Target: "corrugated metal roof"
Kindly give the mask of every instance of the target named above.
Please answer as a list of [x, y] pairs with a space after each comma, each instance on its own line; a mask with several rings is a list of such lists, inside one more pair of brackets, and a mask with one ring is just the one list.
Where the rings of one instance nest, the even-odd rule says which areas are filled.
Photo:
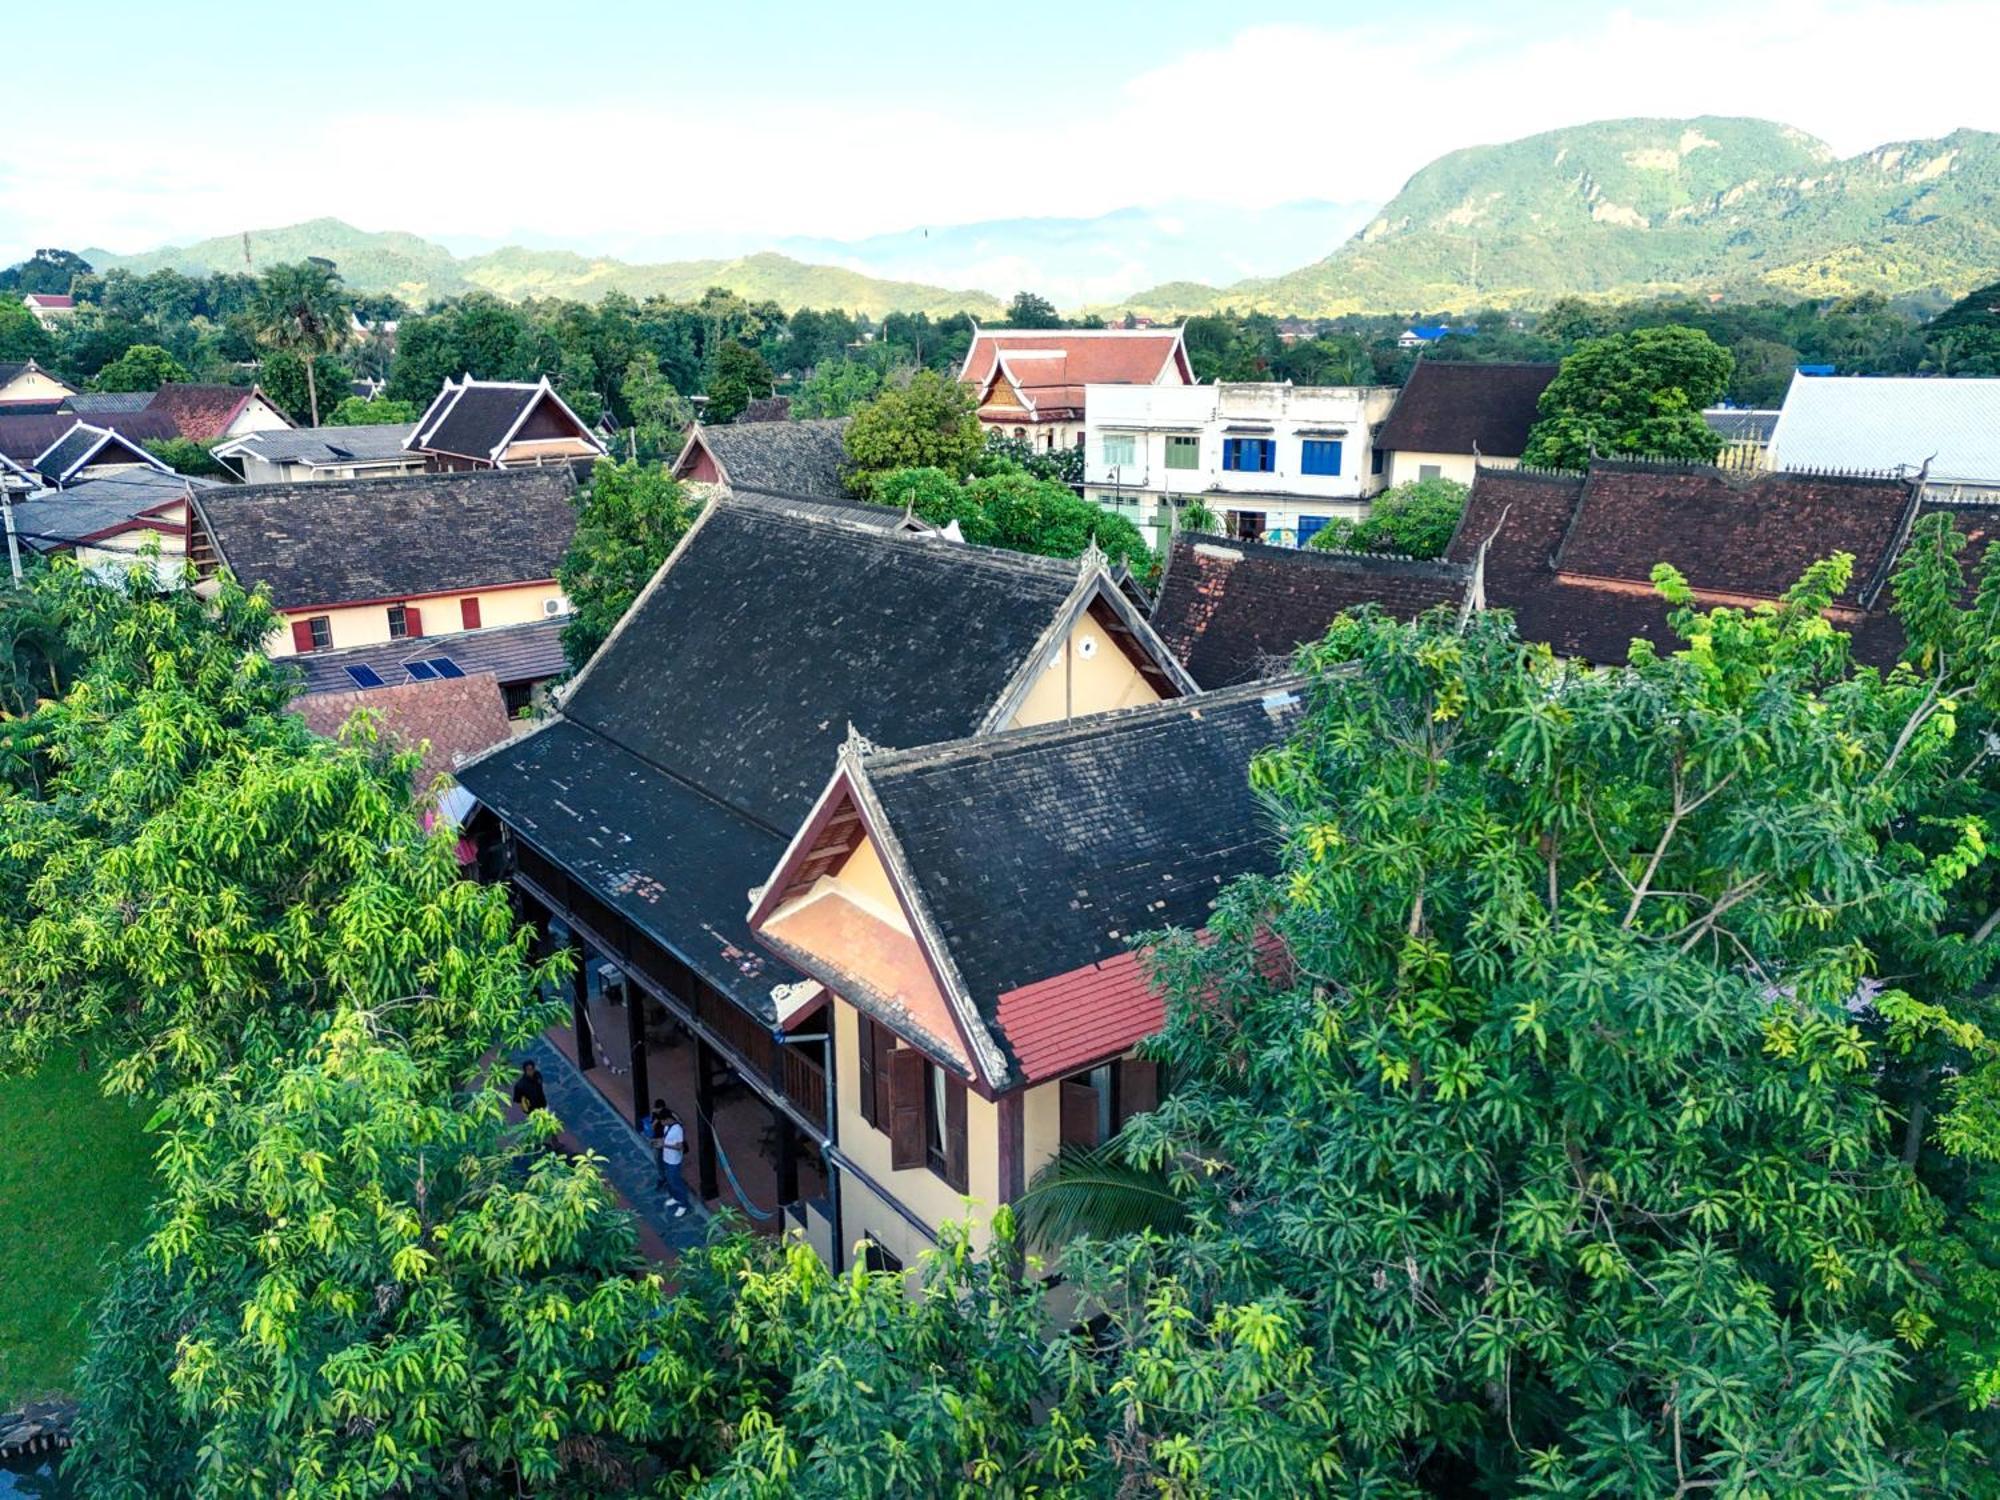
[[2000, 485], [2000, 378], [1840, 377], [1798, 376], [1792, 381], [1770, 442], [1770, 461], [1773, 468], [1800, 470], [1902, 470], [1913, 474], [1929, 460], [1931, 482]]

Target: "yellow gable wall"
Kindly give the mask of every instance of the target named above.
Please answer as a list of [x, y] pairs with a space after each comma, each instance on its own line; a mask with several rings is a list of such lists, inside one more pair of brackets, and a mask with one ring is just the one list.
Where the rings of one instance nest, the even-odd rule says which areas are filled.
[[0, 388], [0, 402], [59, 400], [71, 394], [70, 387], [38, 370], [25, 370], [14, 379]]
[[831, 878], [835, 886], [870, 913], [905, 934], [910, 933], [911, 929], [885, 869], [871, 839], [862, 834], [859, 842], [842, 864], [836, 876]]
[[[462, 598], [475, 597], [480, 601], [481, 628], [546, 619], [544, 601], [565, 599], [559, 586], [551, 581], [507, 588], [470, 591], [465, 594], [415, 598], [406, 601], [420, 611], [425, 639], [463, 633]], [[281, 628], [267, 641], [266, 654], [274, 658], [294, 655], [290, 622], [325, 615], [330, 621], [333, 649], [390, 641], [387, 603], [347, 608], [286, 611]]]
[[1018, 728], [1059, 721], [1067, 718], [1160, 701], [1161, 695], [1114, 642], [1109, 632], [1086, 612], [1074, 626], [1051, 664], [1039, 675], [1009, 727]]

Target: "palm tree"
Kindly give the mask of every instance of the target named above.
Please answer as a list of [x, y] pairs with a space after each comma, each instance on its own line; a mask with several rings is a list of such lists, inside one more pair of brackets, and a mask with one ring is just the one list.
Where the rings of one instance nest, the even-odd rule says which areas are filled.
[[1049, 1252], [1077, 1238], [1111, 1239], [1148, 1230], [1167, 1235], [1184, 1226], [1189, 1206], [1164, 1174], [1132, 1165], [1119, 1151], [1116, 1139], [1090, 1149], [1067, 1147], [1036, 1176], [1014, 1208], [1025, 1241], [1037, 1249]]
[[305, 368], [312, 426], [320, 423], [315, 373], [316, 358], [340, 348], [348, 336], [349, 314], [339, 276], [330, 262], [311, 258], [298, 264], [274, 266], [264, 273], [250, 309], [261, 343], [299, 356]]

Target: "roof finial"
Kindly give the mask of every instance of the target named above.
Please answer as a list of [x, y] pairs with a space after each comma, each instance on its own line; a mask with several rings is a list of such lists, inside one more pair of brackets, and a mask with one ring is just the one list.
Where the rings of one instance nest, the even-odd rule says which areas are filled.
[[838, 760], [843, 767], [852, 768], [878, 749], [874, 742], [860, 732], [850, 719], [848, 723], [847, 735], [838, 752]]
[[1099, 544], [1094, 530], [1088, 544], [1079, 557], [1079, 578], [1088, 578], [1099, 572], [1108, 572], [1110, 560]]

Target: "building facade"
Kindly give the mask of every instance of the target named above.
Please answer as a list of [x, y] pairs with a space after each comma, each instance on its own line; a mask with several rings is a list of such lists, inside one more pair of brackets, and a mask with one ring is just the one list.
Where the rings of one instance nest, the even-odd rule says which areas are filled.
[[1377, 448], [1384, 454], [1383, 476], [1388, 487], [1441, 478], [1469, 486], [1478, 467], [1507, 467], [1517, 463], [1539, 414], [1538, 401], [1560, 366], [1543, 362], [1466, 362], [1419, 359], [1376, 435]]
[[1089, 386], [1185, 387], [1196, 384], [1181, 327], [1161, 329], [1031, 330], [977, 331], [958, 378], [973, 391], [980, 423], [989, 437], [1017, 440], [1044, 451], [1083, 445], [1085, 436]]
[[1372, 427], [1386, 416], [1397, 394], [1389, 387], [1300, 387], [1279, 383], [1221, 383], [1205, 386], [1094, 386], [1089, 391], [1085, 471], [1085, 496], [1128, 519], [1162, 545], [1174, 526], [1173, 515], [1197, 498], [1215, 514], [1228, 536], [1280, 545], [1301, 546], [1334, 518], [1361, 519], [1385, 482], [1373, 442]]

